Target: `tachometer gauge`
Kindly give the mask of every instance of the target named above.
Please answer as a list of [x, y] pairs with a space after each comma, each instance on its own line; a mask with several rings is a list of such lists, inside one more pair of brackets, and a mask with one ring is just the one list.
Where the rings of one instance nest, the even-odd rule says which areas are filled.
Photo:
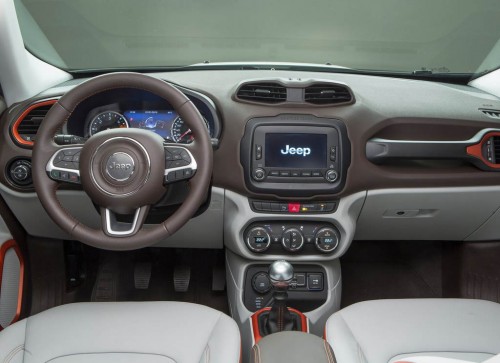
[[[180, 117], [176, 117], [178, 118], [173, 122], [171, 129], [171, 133], [173, 140], [177, 143], [188, 143], [192, 142], [194, 138], [191, 129], [184, 122]], [[210, 130], [208, 122], [204, 117], [203, 119], [210, 135]]]
[[94, 117], [90, 123], [89, 128], [89, 135], [91, 136], [105, 130], [117, 128], [128, 128], [129, 126], [128, 122], [123, 115], [117, 112], [113, 111], [106, 111], [100, 113]]

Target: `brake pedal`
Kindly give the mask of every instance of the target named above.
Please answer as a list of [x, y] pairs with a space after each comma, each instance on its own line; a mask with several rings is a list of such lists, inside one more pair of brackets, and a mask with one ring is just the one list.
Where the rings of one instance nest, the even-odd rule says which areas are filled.
[[152, 267], [151, 262], [136, 262], [134, 269], [134, 284], [136, 289], [140, 289], [144, 290], [149, 288], [150, 281], [151, 277], [151, 271]]
[[174, 288], [176, 292], [187, 292], [189, 287], [191, 271], [190, 267], [185, 265], [183, 266], [176, 266], [174, 270], [173, 278], [174, 282]]

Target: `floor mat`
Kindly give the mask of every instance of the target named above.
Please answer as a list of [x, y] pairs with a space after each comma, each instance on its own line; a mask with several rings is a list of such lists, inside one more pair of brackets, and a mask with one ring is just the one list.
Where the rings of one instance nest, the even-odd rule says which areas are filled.
[[414, 298], [435, 298], [442, 297], [441, 252], [439, 243], [427, 243], [397, 242], [364, 241], [353, 243], [347, 254], [341, 258], [342, 278], [342, 307], [361, 301], [379, 299]]
[[[181, 252], [170, 249], [147, 249], [142, 251], [124, 252], [101, 252], [101, 261], [92, 296], [92, 301], [179, 301], [190, 302], [205, 305], [226, 313], [229, 313], [226, 291], [218, 292], [212, 291], [212, 268], [223, 263], [223, 251], [209, 250], [188, 250]], [[186, 292], [175, 292], [173, 276], [175, 265], [179, 258], [191, 267], [191, 276], [189, 286]], [[135, 262], [143, 263], [147, 261], [151, 263], [151, 277], [148, 289], [139, 289], [135, 288], [134, 271]]]

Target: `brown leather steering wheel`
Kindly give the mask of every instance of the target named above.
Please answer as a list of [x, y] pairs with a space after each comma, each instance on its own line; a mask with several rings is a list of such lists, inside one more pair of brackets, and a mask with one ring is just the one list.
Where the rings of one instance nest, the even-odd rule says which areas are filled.
[[[128, 250], [150, 246], [174, 233], [192, 217], [206, 198], [212, 174], [213, 156], [211, 141], [202, 117], [191, 101], [180, 91], [162, 80], [136, 73], [115, 73], [96, 77], [77, 86], [63, 96], [51, 108], [40, 127], [33, 151], [33, 177], [35, 189], [43, 206], [51, 218], [65, 231], [81, 242], [100, 248], [114, 250]], [[68, 119], [81, 102], [102, 92], [114, 89], [138, 89], [150, 92], [166, 100], [192, 130], [195, 140], [189, 145], [165, 143], [163, 138], [153, 132], [139, 129], [114, 129], [101, 132], [93, 136], [83, 144], [60, 146], [54, 143], [54, 134]], [[94, 203], [100, 206], [102, 226], [99, 230], [88, 227], [69, 214], [58, 201], [56, 191], [61, 184], [66, 182], [81, 183], [84, 190]], [[163, 196], [169, 183], [180, 180], [189, 180], [190, 190], [185, 200], [175, 213], [162, 223], [150, 228], [142, 228], [150, 207]], [[134, 217], [131, 223], [118, 222], [116, 214], [130, 214]]]

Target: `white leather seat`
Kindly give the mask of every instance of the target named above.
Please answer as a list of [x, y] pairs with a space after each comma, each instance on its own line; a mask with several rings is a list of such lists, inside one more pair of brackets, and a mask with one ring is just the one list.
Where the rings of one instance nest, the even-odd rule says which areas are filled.
[[130, 363], [134, 362], [157, 363], [193, 363], [220, 362], [235, 363], [240, 361], [240, 335], [236, 323], [229, 317], [213, 309], [199, 305], [176, 302], [120, 302], [118, 303], [83, 303], [64, 305], [43, 312], [16, 323], [0, 333], [0, 362], [21, 363], [49, 362], [54, 363], [103, 363], [113, 362]]
[[381, 363], [396, 362], [406, 357], [424, 356], [443, 357], [473, 362], [482, 362], [500, 353], [500, 304], [481, 300], [457, 299], [409, 299], [407, 300], [381, 300], [364, 302], [352, 305], [332, 315], [327, 322], [325, 332], [326, 338], [332, 347], [338, 363]]

